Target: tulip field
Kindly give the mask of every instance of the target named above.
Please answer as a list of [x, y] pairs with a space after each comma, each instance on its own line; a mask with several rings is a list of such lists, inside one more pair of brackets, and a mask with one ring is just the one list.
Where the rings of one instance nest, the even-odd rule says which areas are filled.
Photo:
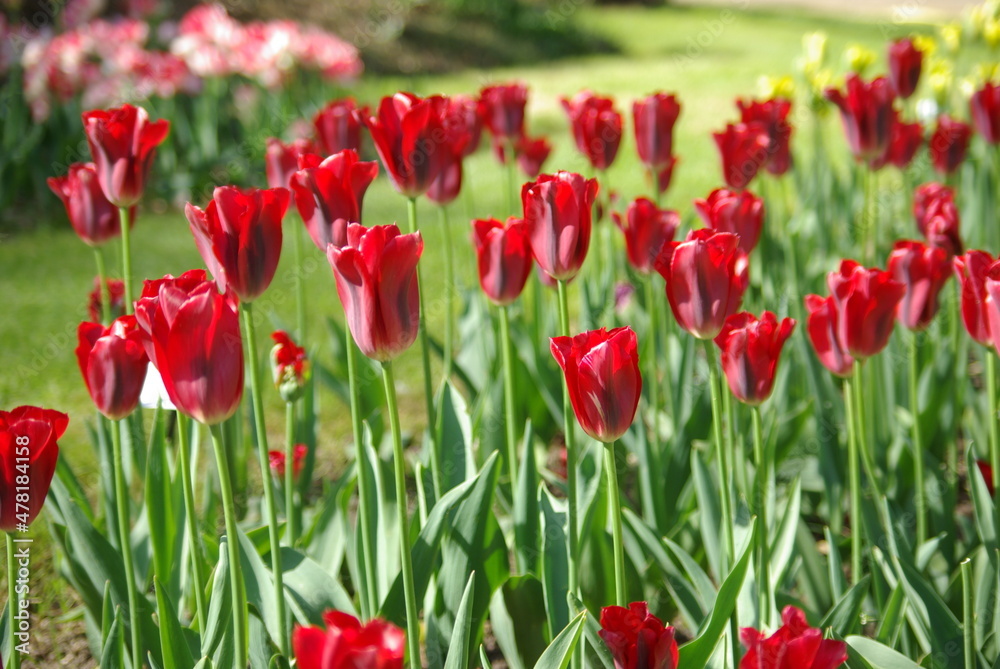
[[174, 25], [135, 5], [127, 17], [90, 17], [85, 3], [69, 2], [57, 33], [3, 20], [4, 147], [0, 202], [53, 212], [49, 221], [13, 216], [0, 241], [5, 319], [0, 325], [0, 526], [6, 538], [6, 599], [0, 617], [1, 666], [179, 669], [605, 668], [610, 669], [984, 669], [1000, 666], [1000, 96], [1000, 2], [989, 0], [937, 25], [882, 18], [859, 23], [738, 8], [602, 7], [540, 3], [536, 20], [598, 33], [618, 50], [528, 66], [407, 77], [363, 74], [364, 52], [321, 28], [292, 21], [239, 22], [220, 5], [196, 5]]

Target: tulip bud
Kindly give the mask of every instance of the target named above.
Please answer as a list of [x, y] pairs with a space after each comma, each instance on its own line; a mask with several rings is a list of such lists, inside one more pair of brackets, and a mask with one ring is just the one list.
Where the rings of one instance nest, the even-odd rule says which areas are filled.
[[[46, 499], [59, 456], [58, 440], [66, 430], [69, 418], [61, 412], [28, 406], [21, 406], [9, 411], [0, 411], [0, 457], [6, 465], [0, 471], [0, 531], [12, 533], [18, 530], [24, 531], [36, 518]], [[21, 478], [26, 473], [15, 465], [22, 461], [30, 464], [30, 474], [25, 485]]]
[[285, 331], [274, 331], [271, 336], [275, 343], [270, 353], [274, 383], [282, 398], [286, 402], [293, 402], [301, 397], [311, 376], [311, 367], [304, 348], [297, 345]]
[[665, 626], [659, 618], [649, 613], [646, 602], [633, 602], [626, 608], [618, 606], [608, 606], [601, 609], [599, 635], [604, 641], [613, 658], [616, 667], [631, 669], [678, 669], [679, 653], [673, 626]]
[[127, 417], [137, 406], [146, 376], [149, 359], [142, 343], [142, 334], [133, 315], [119, 317], [108, 327], [95, 322], [82, 322], [78, 328], [78, 347], [75, 351], [80, 369], [92, 399], [100, 412], [109, 419], [116, 420]]
[[774, 313], [765, 310], [759, 320], [747, 311], [728, 317], [721, 331], [714, 341], [721, 351], [721, 365], [731, 391], [738, 400], [748, 405], [759, 405], [771, 395], [776, 374], [778, 361], [785, 341], [790, 337], [796, 324], [795, 319], [785, 318], [779, 324]]
[[[782, 627], [768, 637], [762, 632], [749, 627], [741, 629], [740, 639], [747, 650], [740, 663], [740, 669], [758, 669], [765, 666], [781, 669], [836, 669], [844, 664], [848, 656], [845, 642], [831, 639], [824, 639], [823, 629], [809, 627], [804, 612], [790, 604], [782, 612]], [[771, 658], [780, 658], [777, 662]]]
[[355, 667], [371, 667], [381, 669], [403, 669], [405, 635], [403, 631], [392, 624], [376, 618], [363, 624], [351, 614], [336, 611], [327, 611], [323, 616], [326, 629], [314, 626], [296, 626], [291, 639], [298, 669], [323, 669]]

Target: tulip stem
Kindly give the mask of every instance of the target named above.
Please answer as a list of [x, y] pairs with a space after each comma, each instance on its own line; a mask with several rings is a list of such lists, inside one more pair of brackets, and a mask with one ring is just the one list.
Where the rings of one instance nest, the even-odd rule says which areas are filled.
[[350, 329], [345, 326], [351, 419], [355, 444], [359, 502], [358, 503], [358, 523], [360, 527], [360, 536], [362, 547], [362, 566], [365, 582], [360, 599], [363, 618], [368, 619], [373, 616], [377, 608], [375, 552], [373, 551], [370, 530], [371, 510], [369, 504], [371, 483], [368, 477], [367, 458], [363, 437], [363, 429], [361, 415], [361, 404], [357, 372], [357, 348]]
[[224, 431], [221, 424], [210, 425], [214, 452], [220, 483], [220, 494], [222, 498], [226, 532], [226, 541], [233, 613], [234, 641], [234, 668], [246, 668], [248, 647], [247, 628], [247, 608], [244, 590], [240, 557], [238, 532], [232, 484], [230, 479], [229, 464], [224, 439]]
[[972, 589], [972, 577], [971, 560], [967, 558], [960, 563], [963, 600], [963, 631], [965, 667], [975, 667], [979, 666], [976, 660], [975, 635], [974, 595]]
[[[424, 390], [428, 427], [432, 479], [435, 499], [439, 499], [443, 493], [440, 456], [437, 439], [433, 388], [431, 378], [431, 366], [426, 324], [425, 308], [426, 304], [423, 295], [423, 285], [421, 268], [418, 262], [416, 271], [418, 283], [418, 296], [421, 307], [419, 311], [418, 330], [421, 347], [424, 382]], [[417, 233], [417, 205], [416, 198], [410, 197], [408, 201], [408, 213], [409, 233]]]
[[202, 575], [202, 568], [203, 560], [201, 552], [201, 543], [198, 530], [199, 521], [194, 496], [189, 459], [188, 429], [190, 425], [186, 416], [177, 411], [178, 450], [180, 474], [186, 514], [186, 529], [191, 552], [192, 575], [194, 582], [194, 586], [196, 616], [199, 631], [204, 633], [206, 629], [206, 622], [205, 618], [207, 610], [204, 599], [204, 592], [205, 582]]
[[917, 332], [911, 332], [909, 351], [909, 394], [910, 410], [912, 418], [912, 441], [914, 462], [915, 484], [915, 502], [917, 518], [916, 534], [918, 547], [926, 541], [927, 537], [926, 500], [923, 445], [922, 441], [919, 416], [918, 386], [919, 376], [919, 341]]
[[[653, 283], [655, 277], [651, 274], [645, 280], [645, 291], [647, 311], [649, 319], [649, 334], [651, 346], [649, 382], [649, 403], [651, 411], [651, 443], [647, 448], [646, 463], [640, 470], [640, 480], [643, 489], [642, 502], [646, 517], [654, 527], [660, 527], [657, 517], [657, 507], [652, 480], [659, 470], [658, 460], [661, 453], [660, 432], [660, 410], [659, 387], [660, 387], [658, 338], [659, 332], [659, 316]], [[668, 378], [667, 385], [667, 393], [671, 392]]]
[[[280, 654], [290, 658], [288, 633], [286, 622], [280, 538], [273, 482], [270, 473], [268, 440], [266, 430], [257, 355], [256, 330], [251, 302], [243, 302], [241, 306], [246, 336], [247, 352], [247, 366], [250, 379], [254, 424], [257, 441], [257, 448], [267, 513], [271, 564], [274, 581], [276, 612], [279, 634], [278, 644]], [[292, 464], [286, 461], [286, 468]]]
[[876, 464], [873, 456], [865, 411], [862, 361], [854, 360], [854, 375], [855, 383], [853, 384], [854, 418], [857, 424], [857, 441], [862, 465], [869, 480], [868, 483], [877, 499], [881, 498], [882, 494], [879, 487]]
[[123, 421], [112, 420], [111, 425], [116, 506], [118, 518], [119, 539], [121, 547], [126, 578], [131, 638], [131, 655], [133, 667], [141, 667], [142, 651], [140, 639], [138, 596], [130, 537], [129, 502], [123, 467], [121, 430]]
[[850, 516], [851, 538], [851, 583], [855, 586], [861, 579], [863, 566], [862, 561], [862, 550], [863, 546], [862, 531], [860, 464], [859, 460], [857, 426], [854, 415], [853, 386], [860, 379], [848, 377], [844, 381], [843, 391], [847, 425], [848, 439], [848, 452], [849, 480], [851, 501]]
[[295, 435], [296, 415], [294, 402], [286, 402], [286, 430], [285, 453], [284, 488], [286, 524], [286, 538], [288, 546], [294, 547], [297, 539], [297, 510], [295, 502]]
[[111, 298], [110, 289], [106, 281], [106, 272], [105, 263], [102, 251], [97, 245], [93, 247], [95, 259], [98, 281], [98, 293], [101, 298], [101, 312], [102, 324], [106, 325], [110, 324], [112, 320], [111, 313]]
[[506, 156], [506, 186], [508, 215], [512, 216], [517, 214], [516, 209], [516, 149], [514, 140], [508, 141], [508, 151]]
[[986, 378], [988, 405], [989, 449], [989, 456], [993, 474], [993, 482], [994, 490], [1000, 491], [1000, 452], [1000, 437], [998, 437], [997, 412], [997, 390], [996, 367], [996, 356], [995, 352], [987, 349], [985, 353], [986, 361]]
[[443, 350], [443, 377], [446, 381], [451, 378], [454, 341], [454, 329], [453, 325], [454, 313], [454, 293], [456, 289], [455, 282], [453, 242], [450, 227], [450, 222], [446, 206], [443, 205], [439, 207], [444, 238], [445, 274], [445, 326]]
[[392, 362], [386, 360], [382, 365], [384, 383], [393, 444], [393, 460], [395, 476], [397, 521], [400, 540], [401, 563], [406, 611], [407, 642], [409, 647], [410, 663], [411, 667], [421, 667], [418, 612], [409, 540], [405, 470], [405, 464]]
[[623, 538], [620, 495], [618, 480], [617, 463], [615, 455], [615, 442], [605, 444], [605, 465], [609, 489], [609, 508], [611, 515], [614, 557], [615, 589], [615, 604], [622, 607], [627, 607], [627, 600], [624, 561]]
[[758, 591], [760, 613], [758, 622], [761, 627], [769, 626], [773, 608], [771, 599], [770, 576], [770, 561], [768, 535], [767, 503], [771, 484], [769, 467], [763, 437], [760, 410], [759, 406], [752, 406], [752, 411], [757, 497], [756, 501], [759, 530], [757, 534], [759, 564], [757, 569]]
[[122, 278], [124, 287], [125, 313], [129, 314], [133, 313], [134, 307], [133, 303], [131, 263], [131, 253], [129, 215], [127, 207], [120, 207], [119, 212], [122, 248]]
[[512, 499], [516, 499], [517, 493], [517, 474], [518, 470], [517, 447], [517, 428], [515, 414], [514, 392], [515, 388], [512, 349], [511, 345], [508, 306], [499, 307], [500, 316], [501, 352], [503, 368], [507, 456]]
[[[563, 385], [564, 436], [567, 455], [567, 539], [568, 561], [568, 588], [571, 593], [578, 594], [579, 589], [577, 561], [578, 542], [577, 531], [577, 495], [576, 464], [577, 456], [574, 435], [574, 416], [567, 383], [564, 374]], [[564, 280], [557, 280], [560, 330], [562, 336], [570, 336], [567, 285]]]
[[294, 276], [294, 286], [296, 298], [296, 314], [297, 336], [300, 342], [305, 342], [305, 296], [304, 283], [302, 273], [302, 230], [294, 223], [290, 225], [293, 244]]
[[21, 656], [17, 648], [16, 627], [13, 623], [16, 619], [19, 604], [16, 592], [16, 581], [15, 574], [17, 573], [13, 538], [10, 532], [5, 533], [6, 539], [7, 576], [8, 588], [8, 644], [9, 648], [8, 665], [11, 669], [20, 669], [21, 663]]

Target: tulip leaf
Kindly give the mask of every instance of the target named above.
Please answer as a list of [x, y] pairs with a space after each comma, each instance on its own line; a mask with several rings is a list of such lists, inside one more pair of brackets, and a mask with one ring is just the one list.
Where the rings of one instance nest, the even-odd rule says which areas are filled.
[[469, 663], [470, 650], [472, 646], [471, 640], [472, 628], [472, 613], [471, 608], [476, 575], [473, 570], [470, 575], [455, 617], [455, 621], [444, 669], [465, 669]]
[[967, 467], [970, 491], [973, 503], [974, 515], [979, 536], [987, 551], [987, 555], [993, 560], [997, 546], [997, 535], [996, 518], [994, 502], [982, 474], [977, 465], [971, 448], [967, 453]]
[[524, 571], [535, 572], [539, 555], [539, 509], [537, 493], [538, 475], [533, 439], [533, 428], [530, 418], [525, 425], [520, 466], [518, 472], [518, 489], [513, 492], [513, 505], [516, 563]]
[[861, 609], [868, 591], [872, 576], [867, 575], [847, 591], [821, 621], [820, 628], [832, 627], [834, 635], [841, 636], [854, 629], [858, 626]]
[[545, 485], [539, 484], [539, 506], [541, 510], [541, 527], [542, 539], [540, 572], [550, 633], [565, 627], [569, 621], [568, 605], [565, 598], [568, 591], [568, 573], [567, 542], [565, 533], [566, 521], [566, 501], [554, 498]]
[[153, 573], [167, 591], [169, 601], [179, 601], [181, 594], [181, 567], [184, 563], [183, 554], [185, 517], [179, 481], [172, 481], [167, 456], [163, 420], [163, 411], [156, 409], [154, 423], [150, 434], [149, 452], [146, 458], [145, 487], [145, 510], [152, 549]]
[[905, 594], [901, 585], [897, 583], [881, 613], [878, 628], [876, 634], [876, 640], [891, 647], [895, 646], [896, 642], [905, 622], [904, 609], [906, 605]]
[[342, 585], [317, 563], [297, 550], [287, 547], [282, 547], [283, 584], [287, 592], [290, 609], [301, 624], [322, 625], [322, 614], [330, 608], [355, 615], [355, 611], [353, 601]]
[[248, 603], [250, 607], [255, 608], [263, 621], [269, 636], [276, 643], [282, 633], [279, 627], [273, 577], [271, 572], [263, 562], [254, 545], [243, 531], [237, 527], [237, 532], [240, 544], [240, 555], [243, 579]]
[[770, 547], [770, 584], [772, 591], [777, 591], [778, 586], [783, 580], [792, 556], [795, 542], [796, 531], [800, 520], [801, 498], [801, 479], [797, 476], [795, 481], [788, 489], [788, 499], [783, 516], [775, 537]]
[[680, 656], [678, 666], [688, 669], [703, 669], [707, 664], [726, 627], [734, 609], [745, 579], [756, 534], [759, 529], [755, 518], [748, 532], [745, 534], [739, 556], [734, 566], [720, 588], [714, 604], [708, 625], [696, 639], [679, 648]]
[[492, 665], [488, 657], [484, 646], [480, 643], [479, 649], [480, 661], [483, 669], [492, 669]]
[[115, 614], [102, 648], [101, 653], [100, 669], [125, 669], [125, 656], [124, 621], [120, 605], [115, 609]]
[[[836, 597], [840, 597], [846, 589], [846, 584], [844, 576], [838, 543], [833, 535], [829, 526], [824, 526], [824, 535], [830, 549], [828, 552], [828, 575], [831, 592]], [[814, 545], [811, 534], [807, 542]]]
[[848, 636], [845, 640], [850, 647], [854, 650], [866, 661], [879, 669], [920, 669], [919, 665], [896, 651], [870, 638], [859, 636]]
[[490, 622], [493, 633], [510, 669], [526, 669], [534, 664], [546, 647], [547, 641], [544, 589], [540, 581], [531, 574], [519, 576], [511, 576], [494, 594], [490, 604]]
[[[185, 637], [183, 628], [180, 624], [176, 609], [170, 599], [169, 595], [163, 587], [158, 578], [154, 578], [154, 583], [163, 660], [164, 666], [174, 669], [192, 669], [194, 662], [190, 645]], [[155, 458], [151, 457], [147, 462], [151, 462]]]
[[251, 669], [269, 669], [274, 651], [273, 645], [268, 640], [269, 635], [264, 623], [257, 615], [250, 614], [248, 621], [248, 638], [249, 642], [248, 653], [248, 658]]
[[472, 449], [472, 424], [467, 404], [461, 394], [446, 380], [439, 389], [435, 402], [438, 413], [437, 441], [441, 460], [442, 482], [442, 492], [446, 492], [475, 476], [475, 461]]
[[535, 669], [565, 669], [569, 664], [580, 637], [584, 622], [587, 616], [587, 611], [582, 611], [564, 628], [543, 653], [535, 665]]
[[233, 667], [235, 660], [232, 617], [233, 607], [229, 578], [228, 550], [225, 544], [227, 537], [220, 543], [218, 562], [214, 573], [212, 589], [209, 601], [209, 610], [206, 617], [206, 629], [202, 632], [201, 650], [203, 657], [211, 657], [214, 664], [220, 667]]
[[720, 529], [722, 525], [721, 512], [719, 508], [719, 495], [717, 487], [703, 461], [701, 453], [696, 450], [692, 450], [691, 457], [691, 467], [697, 497], [700, 516], [699, 523], [702, 538], [709, 564], [713, 573], [721, 579], [721, 546]]
[[[585, 620], [584, 627], [584, 636], [588, 643], [586, 647], [587, 653], [585, 660], [588, 666], [592, 666], [594, 658], [600, 661], [604, 669], [615, 669], [615, 663], [610, 651], [599, 633], [601, 628], [598, 619], [591, 615], [587, 615]], [[585, 610], [583, 603], [572, 593], [568, 593], [567, 597], [571, 611], [577, 614]]]

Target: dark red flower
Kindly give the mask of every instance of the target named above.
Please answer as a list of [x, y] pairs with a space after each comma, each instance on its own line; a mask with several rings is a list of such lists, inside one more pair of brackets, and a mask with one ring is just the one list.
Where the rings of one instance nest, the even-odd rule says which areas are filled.
[[[125, 314], [124, 283], [121, 279], [106, 278], [105, 282], [111, 301], [110, 316], [114, 319]], [[103, 319], [103, 301], [105, 297], [105, 293], [100, 284], [100, 278], [94, 277], [94, 288], [89, 295], [88, 302], [88, 313], [91, 321], [100, 323]]]
[[536, 179], [540, 173], [544, 163], [550, 155], [552, 147], [549, 141], [543, 136], [532, 138], [523, 136], [514, 142], [518, 165], [528, 178]]
[[676, 320], [680, 326], [699, 339], [713, 339], [719, 334], [727, 317], [738, 311], [748, 283], [748, 262], [746, 254], [739, 249], [739, 238], [735, 234], [707, 229], [690, 231], [685, 241], [670, 241], [663, 247], [653, 266], [666, 280], [666, 293]]
[[921, 74], [923, 54], [914, 44], [913, 39], [905, 38], [894, 41], [889, 45], [888, 56], [889, 75], [895, 92], [900, 98], [907, 99], [913, 94], [917, 87]]
[[265, 165], [267, 183], [270, 188], [289, 188], [292, 175], [299, 170], [299, 157], [305, 154], [315, 153], [316, 149], [311, 141], [307, 139], [299, 139], [287, 144], [274, 137], [266, 139]]
[[299, 170], [291, 176], [290, 186], [295, 196], [295, 204], [313, 242], [324, 252], [330, 243], [340, 246], [345, 245], [347, 226], [351, 223], [361, 223], [363, 197], [378, 172], [378, 163], [359, 161], [358, 154], [353, 150], [347, 149], [323, 159], [310, 153], [299, 158]]
[[361, 351], [370, 358], [384, 362], [396, 357], [412, 345], [418, 332], [420, 306], [416, 273], [417, 264], [423, 249], [423, 242], [419, 232], [402, 236], [396, 224], [368, 228], [353, 223], [348, 228], [347, 243], [344, 247], [328, 246], [327, 255], [336, 279], [338, 295], [344, 308], [349, 328]]
[[[269, 466], [273, 474], [283, 481], [285, 474], [286, 458], [283, 450], [268, 450], [269, 462]], [[301, 471], [308, 449], [305, 444], [295, 444], [293, 451], [293, 477], [297, 479]]]
[[731, 392], [739, 401], [752, 405], [758, 405], [767, 399], [772, 391], [779, 359], [784, 343], [791, 335], [796, 324], [795, 319], [785, 318], [779, 323], [774, 313], [765, 310], [759, 320], [748, 312], [740, 312], [727, 318], [721, 331], [714, 341], [721, 351], [721, 365]]
[[966, 123], [953, 119], [948, 114], [942, 114], [938, 119], [937, 126], [929, 141], [929, 148], [933, 167], [941, 174], [948, 175], [955, 171], [961, 164], [965, 158], [972, 133], [972, 128]]
[[903, 240], [897, 242], [889, 256], [887, 269], [894, 279], [905, 286], [905, 294], [897, 309], [897, 318], [902, 325], [911, 330], [923, 330], [928, 326], [938, 310], [938, 295], [952, 272], [949, 254], [943, 249], [925, 245], [918, 241]]
[[777, 176], [785, 174], [792, 167], [792, 158], [790, 150], [790, 141], [792, 127], [788, 120], [791, 107], [791, 100], [777, 97], [762, 101], [737, 99], [736, 103], [741, 115], [741, 120], [744, 124], [761, 123], [766, 128], [769, 140], [764, 168], [770, 173]]
[[463, 173], [463, 159], [467, 154], [467, 147], [473, 140], [472, 131], [465, 122], [465, 110], [458, 111], [458, 119], [453, 117], [452, 100], [448, 98], [441, 109], [441, 131], [438, 145], [441, 156], [440, 172], [431, 184], [427, 191], [428, 198], [439, 205], [449, 204], [457, 198], [461, 189]]
[[588, 160], [594, 169], [605, 170], [613, 163], [619, 149], [622, 133], [622, 115], [614, 109], [614, 103], [611, 98], [598, 96], [586, 90], [579, 93], [571, 99], [563, 97], [561, 101], [570, 121], [574, 139], [578, 149]]
[[[69, 220], [75, 232], [87, 245], [96, 246], [120, 235], [120, 221], [118, 208], [109, 201], [101, 188], [94, 163], [75, 163], [70, 166], [67, 175], [59, 177], [50, 177], [47, 181], [49, 187], [63, 202]], [[134, 217], [130, 214], [130, 221]]]
[[527, 100], [527, 88], [522, 84], [518, 83], [493, 85], [482, 88], [479, 95], [480, 115], [487, 128], [496, 139], [502, 142], [515, 140], [524, 134], [524, 128], [525, 108]]
[[673, 149], [673, 130], [681, 109], [681, 106], [675, 95], [659, 92], [633, 102], [633, 118], [636, 143], [640, 160], [650, 171], [659, 172], [674, 162]]
[[1000, 86], [990, 82], [986, 82], [981, 89], [973, 93], [970, 99], [970, 116], [976, 129], [987, 143], [995, 145], [1000, 143]]
[[680, 217], [677, 211], [658, 208], [655, 203], [647, 198], [641, 197], [629, 204], [624, 218], [617, 212], [612, 212], [613, 219], [624, 235], [628, 261], [636, 270], [644, 274], [648, 274], [654, 271], [654, 262], [665, 244], [672, 241], [680, 223]]
[[913, 198], [913, 212], [919, 230], [932, 246], [943, 248], [951, 256], [963, 253], [963, 245], [960, 235], [960, 217], [955, 203], [954, 192], [950, 187], [932, 182], [916, 187]]
[[533, 182], [524, 183], [521, 194], [524, 214], [530, 233], [532, 252], [541, 269], [557, 280], [569, 280], [577, 274], [586, 256], [590, 242], [593, 204], [598, 191], [598, 185], [595, 179], [586, 179], [578, 174], [560, 171], [553, 175], [541, 175]]
[[910, 163], [923, 142], [923, 127], [919, 122], [907, 123], [901, 120], [897, 111], [893, 109], [893, 120], [891, 126], [889, 142], [884, 153], [878, 158], [870, 162], [871, 169], [878, 170], [887, 164], [891, 164], [901, 170], [906, 168]]
[[551, 338], [551, 352], [565, 375], [567, 387], [575, 414], [582, 429], [593, 438], [606, 444], [612, 444], [625, 433], [633, 422], [641, 394], [642, 382], [639, 366], [636, 334], [628, 327], [621, 327], [608, 331], [603, 328], [570, 337], [566, 336]]
[[147, 113], [144, 109], [125, 104], [121, 107], [107, 110], [92, 110], [82, 114], [84, 130], [96, 168], [99, 183], [107, 199], [116, 207], [131, 207], [141, 199], [155, 153], [155, 148], [165, 140], [169, 131], [169, 122], [165, 120], [150, 122]]
[[854, 359], [839, 341], [840, 317], [832, 297], [825, 298], [812, 294], [806, 296], [804, 302], [809, 315], [807, 321], [807, 333], [819, 360], [825, 367], [837, 376], [846, 377], [852, 375]]
[[113, 420], [125, 418], [136, 408], [147, 372], [149, 360], [142, 342], [142, 334], [133, 315], [117, 318], [109, 327], [96, 322], [82, 322], [78, 328], [78, 345], [75, 351], [80, 369], [91, 397], [98, 410], [106, 417]]
[[600, 617], [601, 629], [599, 634], [608, 647], [615, 662], [615, 669], [678, 669], [679, 654], [674, 628], [665, 626], [659, 618], [649, 613], [646, 602], [633, 602], [626, 608], [618, 606], [609, 606], [602, 609]]
[[482, 129], [482, 119], [478, 100], [467, 95], [457, 94], [448, 97], [448, 101], [442, 121], [443, 128], [446, 134], [454, 134], [467, 137], [462, 153], [462, 157], [470, 155], [476, 151], [480, 144]]
[[985, 274], [984, 286], [987, 297], [984, 307], [992, 345], [995, 350], [1000, 351], [1000, 315], [1000, 262], [994, 261]]
[[835, 669], [842, 666], [847, 660], [846, 644], [842, 641], [823, 638], [822, 629], [809, 627], [804, 612], [793, 606], [786, 606], [782, 613], [783, 626], [768, 637], [762, 632], [752, 628], [741, 628], [740, 638], [747, 651], [740, 663], [740, 669]]
[[766, 126], [758, 122], [748, 123], [727, 124], [725, 131], [712, 133], [721, 157], [723, 177], [730, 188], [741, 189], [749, 185], [759, 170], [769, 159], [768, 149], [770, 145], [770, 141]]
[[325, 156], [331, 155], [347, 149], [360, 152], [361, 138], [360, 130], [361, 124], [355, 112], [357, 108], [353, 98], [348, 98], [332, 100], [313, 116], [313, 124], [316, 140], [320, 153]]
[[48, 493], [51, 481], [55, 471], [59, 454], [58, 440], [65, 432], [69, 419], [67, 415], [57, 411], [28, 406], [21, 406], [9, 411], [0, 411], [0, 457], [3, 464], [0, 468], [0, 531], [11, 533], [32, 523], [41, 510]]
[[839, 270], [828, 274], [828, 284], [838, 315], [838, 336], [842, 348], [847, 350], [854, 358], [862, 360], [877, 354], [887, 345], [892, 332], [897, 307], [905, 295], [905, 286], [892, 278], [889, 272], [873, 268], [865, 268], [854, 261], [845, 259], [841, 263]]
[[287, 188], [243, 190], [232, 186], [221, 186], [214, 190], [212, 199], [204, 211], [188, 202], [185, 212], [199, 251], [223, 293], [230, 287], [242, 301], [249, 302], [257, 298], [268, 288], [276, 271], [282, 244], [282, 220], [288, 208], [290, 196]]
[[473, 241], [476, 251], [480, 285], [487, 296], [493, 303], [501, 306], [510, 304], [519, 297], [530, 275], [533, 264], [528, 228], [525, 221], [514, 217], [509, 217], [505, 225], [496, 219], [477, 219], [472, 222], [473, 234]]
[[287, 402], [292, 402], [300, 397], [310, 377], [310, 366], [305, 349], [297, 345], [285, 331], [278, 330], [272, 333], [272, 338], [275, 344], [270, 353], [274, 383], [283, 399]]
[[162, 279], [145, 281], [141, 297], [136, 301], [135, 316], [139, 327], [143, 332], [143, 342], [148, 356], [159, 372], [170, 400], [182, 412], [207, 425], [219, 423], [233, 415], [239, 407], [244, 385], [244, 361], [237, 306], [231, 294], [221, 295], [203, 270], [191, 270], [176, 278], [168, 275]]
[[299, 669], [403, 669], [405, 635], [402, 630], [389, 623], [379, 619], [373, 619], [364, 624], [352, 615], [336, 611], [327, 611], [323, 616], [326, 630], [313, 626], [296, 626], [293, 635], [293, 650]]
[[693, 205], [707, 227], [719, 232], [730, 232], [739, 235], [739, 248], [748, 255], [756, 246], [759, 240], [764, 220], [764, 202], [748, 190], [734, 191], [720, 188], [712, 191], [706, 199], [696, 199]]
[[890, 82], [884, 77], [879, 77], [867, 83], [854, 73], [847, 76], [845, 92], [829, 87], [825, 92], [826, 97], [838, 106], [849, 146], [856, 160], [872, 161], [883, 155], [889, 142], [889, 137], [891, 128], [894, 91]]
[[952, 261], [956, 277], [960, 283], [961, 293], [961, 310], [963, 322], [967, 331], [972, 339], [985, 346], [992, 346], [990, 324], [986, 311], [986, 304], [988, 297], [985, 284], [988, 271], [995, 260], [988, 252], [979, 250], [970, 250], [963, 255], [955, 256]]

